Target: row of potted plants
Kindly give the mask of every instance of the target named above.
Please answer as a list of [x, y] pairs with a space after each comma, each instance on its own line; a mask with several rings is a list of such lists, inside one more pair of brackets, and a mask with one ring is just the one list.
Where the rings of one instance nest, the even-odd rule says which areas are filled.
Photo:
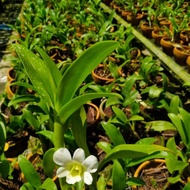
[[[153, 1], [147, 5], [147, 3], [143, 1], [136, 1], [138, 2], [132, 1], [127, 2], [117, 1], [112, 1], [107, 4], [109, 5], [128, 22], [137, 27], [138, 25], [143, 34], [150, 39], [154, 39], [156, 45], [163, 47], [163, 51], [170, 56], [174, 56], [176, 62], [182, 65], [188, 65], [190, 57], [187, 61], [187, 57], [190, 55], [189, 52], [189, 46], [188, 48], [189, 40], [189, 15], [188, 2], [184, 1], [176, 2], [157, 1]], [[138, 18], [139, 16], [138, 21], [134, 19], [136, 14]], [[128, 16], [129, 15], [133, 15], [133, 19]], [[182, 52], [179, 56], [180, 50]], [[138, 15], [141, 14], [141, 16]], [[135, 23], [132, 22], [135, 21]]]
[[[40, 178], [33, 163], [19, 152], [16, 156], [16, 160], [22, 173], [24, 174], [26, 180], [20, 180], [21, 188], [40, 189], [67, 189], [71, 188], [80, 189], [87, 188], [88, 184], [90, 189], [126, 189], [126, 186], [136, 188], [145, 184], [137, 176], [131, 177], [135, 168], [144, 161], [159, 158], [165, 159], [168, 171], [167, 184], [177, 184], [188, 187], [188, 156], [189, 146], [188, 127], [189, 113], [183, 108], [187, 105], [180, 99], [186, 99], [187, 91], [181, 92], [181, 87], [179, 83], [173, 80], [172, 76], [163, 68], [155, 57], [142, 52], [141, 45], [130, 32], [130, 28], [126, 29], [115, 22], [112, 15], [107, 15], [95, 4], [91, 1], [81, 1], [79, 8], [75, 1], [63, 2], [46, 1], [40, 0], [36, 2], [41, 6], [34, 6], [34, 2], [26, 1], [21, 16], [14, 27], [19, 33], [19, 37], [13, 47], [15, 52], [13, 61], [16, 78], [11, 79], [12, 86], [16, 86], [16, 94], [9, 97], [7, 92], [2, 95], [1, 114], [2, 119], [1, 128], [1, 157], [3, 169], [1, 173], [6, 180], [8, 175], [14, 177], [6, 158], [8, 150], [4, 149], [5, 145], [12, 145], [6, 141], [17, 131], [25, 131], [33, 140], [28, 141], [30, 145], [24, 153], [30, 152], [33, 156], [37, 154], [41, 156], [39, 164], [45, 174], [45, 180]], [[84, 172], [86, 168], [80, 162], [83, 158], [77, 158], [75, 153], [73, 159], [78, 162], [68, 170], [74, 183], [68, 180], [68, 175], [60, 177], [60, 173], [56, 173], [60, 183], [56, 184], [51, 180], [55, 175], [55, 163], [59, 165], [58, 161], [53, 162], [54, 154], [57, 150], [66, 151], [63, 147], [67, 147], [70, 152], [74, 152], [79, 147], [83, 149], [86, 155], [94, 155], [98, 157], [99, 168], [94, 167], [92, 184], [85, 177]], [[86, 105], [89, 101], [101, 109], [101, 119], [94, 123], [94, 115], [98, 115], [99, 109], [95, 111], [91, 107], [87, 110]], [[157, 188], [160, 181], [150, 180], [151, 184]], [[108, 81], [100, 81], [100, 76], [107, 76]], [[76, 171], [76, 175], [80, 180], [76, 182], [72, 171]], [[167, 139], [167, 131], [173, 131], [177, 133], [169, 133], [172, 137]], [[98, 70], [99, 66], [105, 70]], [[101, 75], [95, 80], [97, 74]], [[36, 140], [35, 145], [30, 144]], [[87, 186], [83, 185], [83, 179]]]

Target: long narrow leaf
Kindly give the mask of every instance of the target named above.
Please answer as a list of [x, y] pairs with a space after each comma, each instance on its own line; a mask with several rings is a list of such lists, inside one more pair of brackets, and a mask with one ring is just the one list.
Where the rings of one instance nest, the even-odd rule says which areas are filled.
[[105, 122], [103, 122], [101, 123], [103, 127], [106, 132], [106, 133], [112, 142], [115, 146], [122, 144], [125, 144], [126, 143], [123, 137], [120, 132], [113, 124]]
[[181, 119], [178, 117], [179, 116], [172, 113], [169, 113], [168, 115], [172, 122], [174, 124], [178, 131], [183, 142], [187, 147], [188, 143], [188, 139], [187, 139], [183, 124], [182, 123]]
[[125, 158], [140, 158], [146, 156], [147, 156], [154, 153], [159, 152], [165, 151], [172, 152], [171, 150], [159, 145], [150, 145], [132, 144], [121, 144], [123, 145], [119, 145], [112, 149], [107, 155], [101, 164], [101, 166], [110, 161], [114, 159]]
[[39, 52], [46, 64], [48, 63], [50, 71], [52, 77], [52, 81], [53, 79], [55, 84], [57, 87], [60, 81], [62, 76], [61, 73], [56, 65], [53, 61], [41, 48], [37, 46], [36, 48], [38, 52]]
[[78, 59], [74, 61], [66, 71], [63, 76], [57, 90], [56, 96], [57, 98], [56, 105], [56, 109], [58, 112], [60, 108], [65, 104], [72, 99], [76, 91], [85, 79], [97, 65], [101, 63], [106, 56], [110, 54], [115, 48], [119, 46], [119, 43], [118, 43], [114, 41], [103, 41], [105, 42], [100, 42], [92, 46], [83, 53]]
[[77, 147], [81, 147], [85, 152], [85, 155], [89, 155], [90, 154], [89, 151], [87, 143], [86, 134], [86, 130], [87, 124], [85, 123], [86, 117], [86, 113], [84, 108], [79, 110], [78, 110], [73, 114], [71, 119], [72, 129], [73, 135], [77, 145], [79, 146]]
[[33, 187], [38, 188], [41, 186], [41, 182], [39, 174], [37, 172], [34, 168], [32, 164], [33, 163], [29, 163], [31, 162], [27, 160], [23, 155], [19, 155], [18, 160], [18, 162], [22, 172], [23, 172], [24, 175], [27, 180]]
[[114, 160], [113, 169], [112, 175], [113, 185], [113, 190], [125, 190], [126, 188], [126, 174], [121, 164], [120, 164], [118, 160]]
[[82, 95], [75, 98], [70, 101], [61, 108], [58, 114], [59, 117], [62, 124], [64, 124], [69, 117], [77, 110], [83, 105], [89, 101], [93, 99], [104, 97], [116, 96], [117, 97], [122, 98], [119, 94], [113, 93], [91, 93], [83, 95]]
[[53, 105], [54, 98], [56, 89], [56, 85], [55, 85], [51, 75], [50, 69], [48, 67], [48, 63], [46, 63], [31, 51], [29, 50], [25, 47], [21, 45], [17, 44], [13, 46], [22, 62], [23, 65], [26, 71], [28, 76], [32, 83], [35, 87], [39, 95], [44, 99], [51, 105]]

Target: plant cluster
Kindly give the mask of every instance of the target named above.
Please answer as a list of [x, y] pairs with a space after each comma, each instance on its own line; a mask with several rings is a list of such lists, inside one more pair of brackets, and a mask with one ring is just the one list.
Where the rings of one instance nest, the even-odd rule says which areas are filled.
[[[14, 172], [18, 171], [20, 179], [20, 189], [56, 189], [75, 189], [80, 190], [85, 189], [98, 190], [111, 188], [118, 190], [144, 185], [143, 181], [136, 177], [132, 177], [134, 168], [142, 162], [157, 158], [165, 159], [169, 174], [168, 183], [172, 184], [181, 183], [188, 188], [189, 164], [189, 138], [188, 134], [189, 126], [189, 113], [185, 110], [186, 104], [181, 99], [186, 99], [187, 93], [180, 83], [171, 81], [172, 76], [162, 67], [160, 62], [151, 54], [142, 53], [143, 47], [134, 37], [131, 33], [131, 27], [126, 28], [115, 21], [112, 12], [109, 16], [93, 1], [88, 1], [38, 0], [32, 1], [26, 0], [21, 15], [13, 28], [18, 34], [13, 47], [14, 56], [11, 61], [15, 72], [10, 82], [16, 93], [9, 97], [7, 91], [1, 95], [0, 150], [0, 161], [1, 169], [0, 173], [3, 179], [14, 179]], [[14, 159], [10, 159], [9, 151], [15, 144], [8, 141], [19, 132], [23, 135], [23, 130], [27, 137], [28, 146], [21, 152], [17, 152]], [[94, 103], [102, 110], [101, 118], [92, 125], [88, 124], [88, 116], [97, 114], [94, 110], [87, 110], [85, 106], [89, 102]], [[93, 80], [92, 71], [97, 69], [101, 63], [104, 69], [102, 76], [108, 73], [108, 78], [114, 78], [110, 81], [98, 82]], [[167, 139], [165, 134], [171, 130], [175, 135]], [[43, 171], [44, 178], [40, 178], [39, 171]], [[145, 2], [139, 1], [138, 5], [145, 6]], [[150, 7], [159, 4], [155, 0]], [[135, 2], [129, 1], [128, 6]]]

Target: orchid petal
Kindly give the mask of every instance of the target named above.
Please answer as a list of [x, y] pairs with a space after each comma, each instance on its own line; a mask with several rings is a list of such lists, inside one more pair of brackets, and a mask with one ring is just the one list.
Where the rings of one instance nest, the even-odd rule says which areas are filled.
[[91, 185], [93, 180], [92, 175], [88, 172], [84, 172], [84, 180], [85, 184], [90, 185]]
[[67, 176], [69, 172], [69, 171], [64, 168], [65, 167], [62, 167], [58, 168], [58, 169], [56, 173], [57, 177], [61, 178]]
[[92, 155], [91, 155], [87, 157], [82, 164], [83, 164], [83, 165], [86, 169], [88, 172], [93, 173], [97, 171], [98, 167], [98, 161], [96, 157]]
[[83, 149], [79, 148], [74, 152], [73, 156], [73, 160], [74, 160], [81, 163], [84, 161], [85, 157], [85, 153]]
[[73, 177], [70, 173], [66, 176], [66, 182], [69, 184], [73, 184], [82, 180], [81, 176], [80, 175], [76, 176]]
[[62, 166], [66, 163], [70, 161], [71, 161], [71, 155], [69, 151], [67, 151], [69, 150], [65, 148], [61, 148], [59, 149], [54, 153], [53, 158], [54, 161], [57, 165]]

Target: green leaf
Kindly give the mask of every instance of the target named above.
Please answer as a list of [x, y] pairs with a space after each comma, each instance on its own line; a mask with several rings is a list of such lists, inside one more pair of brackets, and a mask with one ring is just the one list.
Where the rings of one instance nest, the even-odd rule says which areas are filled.
[[174, 177], [170, 177], [166, 180], [169, 180], [167, 181], [174, 184], [181, 181], [181, 178], [179, 173], [178, 175]]
[[35, 190], [30, 183], [27, 182], [25, 183], [21, 186], [20, 190]]
[[190, 182], [188, 182], [183, 189], [184, 190], [189, 190], [190, 188]]
[[138, 186], [142, 186], [147, 184], [143, 181], [143, 180], [139, 178], [132, 177], [127, 180], [127, 185], [130, 186], [135, 186], [133, 185]]
[[15, 81], [17, 82], [11, 82], [10, 86], [15, 85], [25, 87], [26, 89], [30, 89], [34, 91], [36, 91], [35, 87], [32, 85], [28, 83], [20, 81]]
[[121, 92], [124, 97], [128, 98], [130, 95], [135, 82], [136, 81], [142, 79], [142, 77], [136, 75], [132, 75], [128, 77], [127, 76], [123, 89], [122, 87], [122, 92]]
[[42, 188], [44, 190], [51, 190], [49, 189], [53, 190], [57, 190], [57, 186], [56, 185], [52, 180], [53, 179], [47, 178], [43, 183], [40, 188]]
[[50, 105], [53, 105], [56, 88], [56, 86], [52, 77], [48, 63], [46, 63], [31, 51], [29, 50], [25, 47], [21, 45], [17, 44], [13, 45], [13, 46], [17, 53], [19, 57], [22, 62], [23, 66], [24, 67], [29, 78], [34, 86], [35, 86], [36, 90], [41, 97]]
[[52, 80], [53, 80], [56, 87], [57, 87], [60, 81], [62, 76], [61, 73], [56, 65], [52, 60], [40, 47], [36, 46], [37, 51], [39, 52], [43, 59], [46, 64], [48, 64], [49, 68], [52, 78]]
[[6, 160], [0, 160], [0, 169], [1, 167], [0, 172], [0, 177], [4, 179], [6, 179], [9, 173], [10, 167], [10, 163]]
[[98, 141], [97, 146], [105, 152], [108, 153], [110, 151], [111, 151], [112, 148], [110, 143], [105, 142], [101, 141], [103, 142], [99, 142]]
[[170, 148], [177, 156], [177, 145], [176, 145], [174, 137], [171, 137], [167, 142], [166, 146], [169, 150]]
[[144, 120], [144, 118], [138, 115], [136, 115], [132, 116], [129, 120], [130, 121], [140, 121]]
[[159, 131], [162, 132], [160, 131], [171, 130], [176, 130], [176, 128], [171, 122], [159, 120], [157, 121], [155, 121], [147, 122], [145, 127], [146, 127], [147, 130], [152, 129], [155, 131]]
[[103, 127], [106, 132], [106, 133], [110, 139], [112, 143], [116, 146], [120, 144], [124, 144], [126, 143], [122, 135], [118, 129], [112, 124], [107, 122], [101, 122], [102, 127]]
[[123, 144], [115, 147], [108, 153], [102, 163], [102, 165], [103, 165], [108, 162], [112, 160], [121, 158], [125, 159], [132, 158], [140, 158], [144, 156], [146, 156], [145, 157], [154, 153], [159, 152], [165, 151], [172, 152], [172, 151], [162, 146], [158, 145], [150, 145], [132, 144]]
[[149, 97], [153, 99], [156, 98], [158, 98], [163, 91], [163, 89], [156, 86], [151, 86], [149, 90]]
[[158, 151], [160, 152], [155, 152], [151, 154], [138, 158], [134, 158], [129, 160], [129, 162], [127, 166], [130, 167], [135, 166], [145, 161], [153, 159], [164, 158], [164, 159], [171, 156], [171, 152], [170, 154], [168, 150], [167, 152], [165, 151]]
[[149, 145], [147, 144], [152, 144], [158, 140], [155, 138], [150, 137], [148, 138], [143, 138], [136, 142], [136, 144], [144, 144]]
[[182, 160], [177, 160], [177, 158], [173, 156], [166, 158], [166, 162], [167, 166], [168, 169], [171, 174], [176, 171], [179, 171], [181, 173], [188, 165], [188, 163], [186, 162], [180, 161]]
[[54, 133], [52, 131], [44, 130], [42, 131], [36, 132], [36, 134], [42, 135], [48, 139], [52, 142], [53, 145], [54, 143]]
[[129, 95], [128, 98], [127, 96], [123, 102], [123, 106], [125, 107], [132, 104], [134, 101], [135, 103], [136, 98], [138, 97], [139, 93], [137, 90], [132, 90]]
[[32, 164], [33, 163], [29, 163], [31, 162], [27, 160], [23, 155], [19, 155], [18, 157], [18, 161], [20, 168], [24, 175], [26, 179], [33, 187], [38, 188], [41, 186], [41, 182], [40, 177], [36, 170], [34, 168]]
[[86, 139], [87, 135], [86, 137], [86, 132], [87, 128], [86, 130], [87, 125], [86, 120], [86, 113], [84, 108], [82, 106], [82, 108], [76, 111], [71, 117], [72, 133], [73, 131], [74, 138], [78, 146], [79, 147], [83, 148], [83, 151], [84, 149], [86, 155], [90, 155]]
[[89, 48], [71, 64], [64, 74], [58, 87], [56, 95], [56, 110], [59, 111], [63, 105], [64, 105], [72, 99], [76, 91], [85, 79], [97, 65], [101, 63], [115, 48], [119, 46], [119, 43], [114, 41], [102, 41], [104, 42], [100, 42], [93, 45]]
[[43, 157], [43, 165], [44, 171], [47, 176], [51, 178], [53, 177], [54, 167], [55, 169], [55, 163], [53, 161], [53, 155], [55, 151], [55, 150], [56, 149], [52, 148], [47, 151], [45, 153]]
[[112, 189], [115, 190], [125, 190], [126, 188], [126, 175], [124, 170], [123, 169], [122, 165], [116, 160], [114, 160], [112, 175], [113, 187]]
[[40, 98], [39, 100], [39, 97], [37, 97], [31, 94], [25, 94], [27, 95], [23, 94], [25, 95], [14, 96], [10, 101], [8, 104], [9, 107], [13, 105], [14, 105], [24, 102], [39, 102]]
[[174, 124], [178, 131], [183, 142], [187, 147], [188, 145], [188, 140], [186, 136], [186, 131], [184, 129], [184, 125], [183, 127], [182, 122], [180, 118], [176, 115], [172, 113], [169, 113], [168, 115], [172, 122]]
[[5, 125], [1, 120], [0, 123], [0, 157], [2, 153], [3, 155], [4, 149], [4, 148], [6, 140], [6, 132]]
[[101, 175], [98, 180], [97, 183], [97, 190], [105, 190], [106, 188], [106, 180], [104, 176], [105, 175]]
[[162, 83], [163, 87], [163, 92], [166, 92], [168, 88], [168, 80], [167, 76], [163, 73], [161, 73], [162, 79], [163, 79]]
[[179, 96], [174, 96], [171, 100], [169, 109], [169, 113], [178, 114], [179, 108], [182, 104], [180, 99]]
[[93, 99], [104, 97], [108, 97], [115, 96], [119, 98], [123, 98], [118, 94], [114, 93], [87, 93], [89, 94], [85, 94], [77, 97], [73, 99], [66, 104], [61, 108], [59, 113], [58, 114], [60, 118], [61, 123], [65, 123], [68, 118], [78, 109], [83, 105], [89, 101]]
[[190, 143], [190, 135], [188, 135], [190, 130], [190, 115], [187, 111], [182, 108], [179, 108], [180, 116], [181, 116], [181, 120], [182, 120], [184, 125], [183, 126], [184, 133], [186, 136], [186, 143], [188, 146], [189, 149]]
[[40, 122], [36, 119], [32, 112], [26, 109], [23, 109], [23, 118], [33, 127], [34, 127], [35, 130], [38, 131], [40, 126]]
[[122, 110], [115, 106], [112, 106], [112, 109], [114, 113], [115, 113], [117, 117], [121, 122], [125, 124], [126, 123], [128, 123], [128, 119], [124, 112]]

